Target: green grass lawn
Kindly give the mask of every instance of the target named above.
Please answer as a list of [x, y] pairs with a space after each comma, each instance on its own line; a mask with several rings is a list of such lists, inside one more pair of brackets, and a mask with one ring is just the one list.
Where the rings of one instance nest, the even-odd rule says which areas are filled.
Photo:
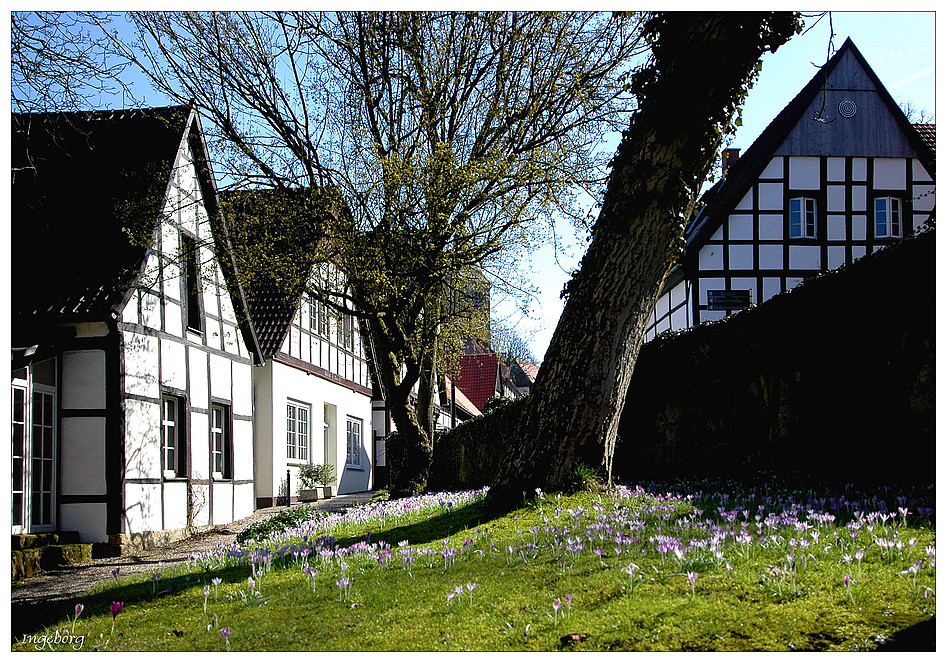
[[[39, 634], [14, 634], [13, 650], [54, 649], [68, 651], [241, 650], [390, 651], [577, 650], [727, 651], [872, 650], [901, 630], [934, 616], [934, 565], [933, 490], [924, 494], [794, 493], [774, 489], [695, 485], [555, 496], [535, 495], [520, 509], [500, 517], [490, 516], [480, 492], [445, 494], [379, 503], [294, 526], [286, 516], [270, 536], [218, 551], [154, 578], [142, 576], [111, 580], [78, 601], [84, 608], [73, 626], [73, 611]], [[112, 601], [124, 603], [113, 620]]]

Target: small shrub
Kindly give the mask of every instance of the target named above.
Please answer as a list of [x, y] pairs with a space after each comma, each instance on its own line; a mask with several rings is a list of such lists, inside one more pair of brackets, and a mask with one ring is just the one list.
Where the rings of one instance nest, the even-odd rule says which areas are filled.
[[571, 479], [570, 488], [572, 492], [589, 491], [593, 491], [602, 485], [602, 479], [599, 470], [590, 467], [580, 462], [573, 471]]
[[275, 533], [298, 526], [302, 523], [317, 516], [317, 513], [305, 507], [301, 507], [281, 512], [275, 516], [264, 521], [251, 525], [239, 533], [236, 538], [237, 543], [241, 544], [251, 540], [263, 540]]
[[318, 464], [314, 465], [312, 463], [298, 467], [298, 476], [301, 488], [306, 489], [311, 489], [320, 486], [329, 486], [335, 483], [335, 467], [331, 464]]

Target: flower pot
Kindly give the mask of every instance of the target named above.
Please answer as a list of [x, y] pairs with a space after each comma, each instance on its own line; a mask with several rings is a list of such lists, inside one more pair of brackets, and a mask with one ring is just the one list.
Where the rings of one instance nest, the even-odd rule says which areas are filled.
[[299, 492], [298, 498], [300, 502], [312, 502], [316, 501], [321, 497], [320, 493], [321, 489], [319, 488], [311, 488], [309, 489], [300, 489]]
[[323, 491], [323, 497], [327, 498], [331, 498], [333, 495], [333, 486], [324, 486], [319, 488], [320, 491]]

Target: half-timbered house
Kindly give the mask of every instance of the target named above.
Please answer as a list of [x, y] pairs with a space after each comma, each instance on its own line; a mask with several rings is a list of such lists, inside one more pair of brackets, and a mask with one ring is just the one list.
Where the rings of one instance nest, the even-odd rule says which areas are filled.
[[211, 223], [220, 212], [199, 118], [190, 106], [116, 111], [14, 115], [12, 119], [12, 303], [12, 507], [14, 532], [77, 531], [83, 542], [149, 546], [181, 535], [195, 527], [234, 522], [253, 512], [253, 478], [251, 367], [253, 352], [238, 329], [238, 313], [245, 303], [226, 288], [216, 254]]
[[644, 340], [666, 331], [683, 329], [705, 321], [714, 321], [791, 289], [810, 276], [841, 267], [923, 228], [934, 211], [934, 174], [933, 125], [913, 126], [849, 38], [741, 157], [736, 149], [724, 152], [724, 175], [699, 201], [695, 215], [685, 232], [686, 253], [672, 270], [657, 301]]
[[[243, 263], [250, 324], [259, 343], [262, 357], [253, 369], [256, 506], [260, 508], [296, 498], [299, 488], [299, 467], [310, 464], [334, 466], [336, 481], [331, 487], [339, 494], [367, 491], [373, 487], [377, 452], [382, 455], [384, 430], [377, 430], [377, 410], [384, 412], [384, 402], [374, 402], [367, 350], [354, 315], [340, 313], [320, 301], [314, 293], [345, 285], [340, 270], [328, 263], [316, 263], [310, 244], [318, 240], [318, 228], [307, 234], [294, 222], [280, 217], [280, 204], [274, 202], [280, 194], [261, 190], [223, 194], [229, 227], [235, 236], [237, 265]], [[260, 241], [273, 242], [273, 228], [279, 226], [280, 246], [261, 247]], [[306, 194], [298, 191], [281, 194], [291, 197]]]

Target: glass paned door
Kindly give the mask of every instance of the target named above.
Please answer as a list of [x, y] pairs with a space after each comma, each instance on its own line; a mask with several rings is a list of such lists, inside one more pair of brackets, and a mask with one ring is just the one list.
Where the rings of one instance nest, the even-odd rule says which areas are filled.
[[26, 456], [28, 445], [26, 422], [27, 406], [27, 390], [25, 386], [13, 385], [12, 390], [11, 418], [12, 428], [12, 524], [14, 528], [21, 528], [24, 524], [24, 509], [25, 505], [24, 484]]
[[32, 473], [30, 479], [30, 523], [33, 528], [53, 525], [54, 474], [55, 460], [55, 395], [34, 388], [32, 407], [32, 425], [31, 456]]

